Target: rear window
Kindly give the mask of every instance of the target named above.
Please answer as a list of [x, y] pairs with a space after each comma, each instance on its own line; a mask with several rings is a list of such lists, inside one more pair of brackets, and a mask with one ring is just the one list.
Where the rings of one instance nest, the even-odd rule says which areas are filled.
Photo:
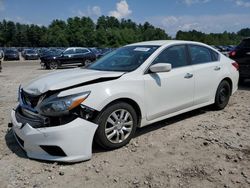
[[212, 61], [219, 61], [219, 54], [216, 52], [212, 50], [210, 50], [211, 55], [212, 57]]
[[76, 53], [81, 53], [81, 54], [89, 52], [87, 49], [76, 49]]
[[213, 61], [212, 56], [210, 51], [211, 51], [210, 49], [202, 46], [194, 45], [189, 45], [189, 49], [191, 58], [192, 64], [199, 64], [208, 63], [212, 61]]

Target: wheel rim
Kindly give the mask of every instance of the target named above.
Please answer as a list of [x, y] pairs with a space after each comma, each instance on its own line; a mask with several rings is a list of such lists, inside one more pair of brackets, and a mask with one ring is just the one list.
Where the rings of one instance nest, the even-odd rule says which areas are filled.
[[50, 65], [50, 69], [57, 69], [58, 66], [56, 62], [51, 62]]
[[105, 128], [105, 134], [107, 139], [112, 143], [120, 143], [124, 141], [128, 138], [132, 131], [133, 125], [133, 120], [132, 116], [127, 110], [123, 109], [120, 109], [115, 111], [110, 114], [106, 121]]
[[221, 88], [219, 92], [219, 104], [223, 104], [227, 101], [229, 97], [229, 92], [230, 94], [229, 89], [229, 88], [225, 86]]

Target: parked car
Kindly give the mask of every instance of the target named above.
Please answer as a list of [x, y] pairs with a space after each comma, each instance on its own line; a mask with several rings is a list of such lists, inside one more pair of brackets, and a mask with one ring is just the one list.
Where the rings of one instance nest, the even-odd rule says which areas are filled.
[[97, 59], [101, 57], [101, 53], [97, 48], [93, 47], [92, 48], [88, 48], [89, 50], [95, 54], [96, 58]]
[[45, 58], [51, 56], [58, 56], [62, 54], [64, 50], [58, 49], [46, 49], [42, 50], [40, 54], [40, 58]]
[[27, 60], [38, 60], [39, 59], [39, 55], [37, 51], [32, 49], [27, 49], [24, 54], [24, 59]]
[[99, 58], [100, 58], [106, 55], [114, 50], [113, 48], [103, 48], [99, 50], [100, 52]]
[[250, 78], [250, 38], [245, 38], [247, 39], [242, 40], [240, 44], [232, 51], [229, 53], [229, 57], [232, 59], [233, 59], [239, 64], [239, 68], [240, 82], [244, 81], [245, 79]]
[[179, 114], [212, 104], [217, 111], [226, 107], [231, 95], [237, 90], [238, 76], [238, 64], [207, 45], [198, 42], [176, 41], [169, 41], [154, 41], [144, 42], [128, 45], [113, 51], [86, 68], [81, 68], [51, 73], [46, 76], [38, 78], [19, 88], [19, 105], [11, 112], [12, 128], [17, 141], [26, 152], [29, 157], [38, 159], [69, 162], [87, 160], [91, 158], [93, 138], [101, 146], [106, 149], [115, 149], [126, 145], [134, 135], [136, 129]]
[[58, 67], [67, 66], [78, 65], [82, 66], [87, 65], [96, 60], [96, 56], [92, 51], [87, 48], [75, 47], [77, 48], [68, 48], [60, 54], [56, 55], [54, 55], [44, 56], [40, 58], [41, 60], [41, 66], [47, 69], [57, 69]]
[[4, 52], [4, 61], [13, 60], [19, 60], [19, 52], [15, 49], [6, 49]]

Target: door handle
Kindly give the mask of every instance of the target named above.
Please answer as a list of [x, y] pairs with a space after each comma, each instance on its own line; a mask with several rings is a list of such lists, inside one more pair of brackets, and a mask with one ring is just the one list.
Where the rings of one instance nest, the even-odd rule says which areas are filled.
[[221, 68], [218, 66], [217, 65], [214, 69], [215, 71], [219, 71]]
[[193, 74], [189, 73], [188, 73], [183, 77], [189, 79], [193, 77]]

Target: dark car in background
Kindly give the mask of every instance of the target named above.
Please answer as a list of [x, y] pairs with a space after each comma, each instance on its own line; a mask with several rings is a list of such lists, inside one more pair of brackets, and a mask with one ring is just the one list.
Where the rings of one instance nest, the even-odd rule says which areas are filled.
[[239, 45], [235, 47], [235, 49], [230, 52], [229, 55], [230, 58], [235, 60], [239, 65], [239, 71], [240, 81], [244, 81], [245, 79], [250, 78], [250, 38], [245, 38], [247, 39], [243, 39]]
[[57, 55], [61, 54], [64, 50], [57, 48], [42, 48], [44, 49], [40, 49], [39, 52], [39, 56], [42, 57], [50, 56]]
[[19, 52], [15, 49], [6, 49], [4, 52], [4, 61], [13, 60], [19, 60], [20, 59], [19, 56]]
[[67, 48], [66, 50], [59, 54], [54, 54], [40, 57], [41, 61], [41, 66], [47, 69], [56, 69], [60, 67], [67, 66], [75, 66], [75, 65], [79, 66], [83, 66], [91, 64], [91, 62], [95, 61], [96, 59], [96, 54], [91, 51], [91, 50], [87, 48], [77, 47], [73, 47], [71, 48]]
[[23, 58], [26, 60], [38, 60], [39, 59], [39, 55], [37, 51], [32, 49], [28, 49], [24, 51], [26, 52], [23, 54]]

